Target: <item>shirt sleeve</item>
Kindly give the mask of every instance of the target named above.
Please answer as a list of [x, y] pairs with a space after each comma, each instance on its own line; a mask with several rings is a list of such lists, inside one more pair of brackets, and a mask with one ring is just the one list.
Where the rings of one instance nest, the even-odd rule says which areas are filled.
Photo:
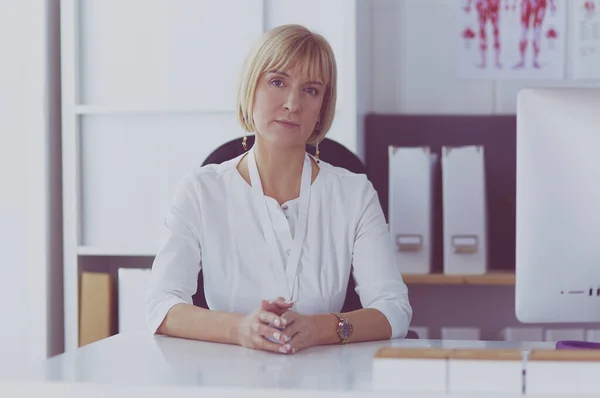
[[353, 251], [353, 273], [356, 283], [356, 290], [360, 298], [363, 308], [373, 308], [379, 310], [387, 319], [391, 325], [392, 333], [391, 338], [402, 338], [406, 336], [412, 317], [412, 308], [409, 301], [407, 287], [403, 280], [397, 261], [391, 237], [377, 194], [370, 181], [365, 182], [358, 191], [360, 213], [357, 225]]
[[192, 297], [197, 291], [197, 280], [201, 267], [201, 249], [198, 229], [201, 224], [200, 205], [192, 177], [187, 175], [179, 186], [169, 206], [163, 225], [164, 241], [155, 258], [152, 267], [150, 281], [145, 303], [146, 317], [147, 324], [151, 332], [155, 333], [169, 311], [174, 305], [182, 303], [192, 304]]

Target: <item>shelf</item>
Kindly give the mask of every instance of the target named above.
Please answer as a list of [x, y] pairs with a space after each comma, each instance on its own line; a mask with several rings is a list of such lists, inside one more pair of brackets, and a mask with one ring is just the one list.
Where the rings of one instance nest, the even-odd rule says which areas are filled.
[[147, 256], [152, 257], [156, 256], [156, 250], [153, 250], [141, 248], [131, 248], [109, 247], [80, 246], [79, 246], [77, 250], [77, 255], [88, 256], [133, 256], [131, 257], [140, 256], [140, 257]]
[[408, 285], [488, 285], [511, 286], [515, 285], [515, 273], [511, 271], [494, 271], [481, 275], [457, 275], [435, 274], [403, 274], [404, 281]]
[[212, 109], [196, 107], [176, 106], [132, 106], [128, 107], [94, 105], [77, 105], [75, 108], [75, 113], [79, 115], [149, 115], [172, 114], [223, 114], [234, 113], [235, 109]]

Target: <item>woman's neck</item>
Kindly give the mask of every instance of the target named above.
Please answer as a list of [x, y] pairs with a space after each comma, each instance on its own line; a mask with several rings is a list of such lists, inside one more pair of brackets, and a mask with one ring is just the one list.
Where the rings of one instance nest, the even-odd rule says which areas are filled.
[[257, 137], [254, 146], [255, 156], [264, 194], [275, 199], [281, 204], [298, 197], [300, 192], [300, 185], [305, 156], [305, 150], [304, 146], [292, 147], [278, 147]]

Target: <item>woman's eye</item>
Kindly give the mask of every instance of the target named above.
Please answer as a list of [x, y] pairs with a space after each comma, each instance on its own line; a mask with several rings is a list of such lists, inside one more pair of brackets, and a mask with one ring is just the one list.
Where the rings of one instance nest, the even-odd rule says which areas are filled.
[[319, 93], [317, 89], [310, 87], [306, 89], [310, 94], [314, 95], [318, 95], [318, 93]]
[[276, 79], [271, 81], [271, 84], [276, 87], [281, 87], [283, 84], [284, 83], [280, 80]]

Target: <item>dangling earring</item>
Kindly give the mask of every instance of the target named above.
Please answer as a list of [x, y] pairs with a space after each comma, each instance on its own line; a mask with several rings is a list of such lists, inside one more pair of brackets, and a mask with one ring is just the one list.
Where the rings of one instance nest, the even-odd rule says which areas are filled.
[[317, 164], [320, 163], [319, 154], [320, 154], [319, 149], [319, 141], [318, 136], [320, 133], [319, 124], [320, 126], [320, 121], [321, 120], [317, 121], [314, 132], [315, 135], [317, 136], [316, 147], [315, 157]]
[[[242, 141], [242, 145], [244, 149], [244, 151], [247, 151], [247, 139], [246, 132], [244, 132], [243, 140]], [[242, 121], [243, 119], [244, 124], [246, 124], [246, 117], [244, 116], [242, 116]]]

